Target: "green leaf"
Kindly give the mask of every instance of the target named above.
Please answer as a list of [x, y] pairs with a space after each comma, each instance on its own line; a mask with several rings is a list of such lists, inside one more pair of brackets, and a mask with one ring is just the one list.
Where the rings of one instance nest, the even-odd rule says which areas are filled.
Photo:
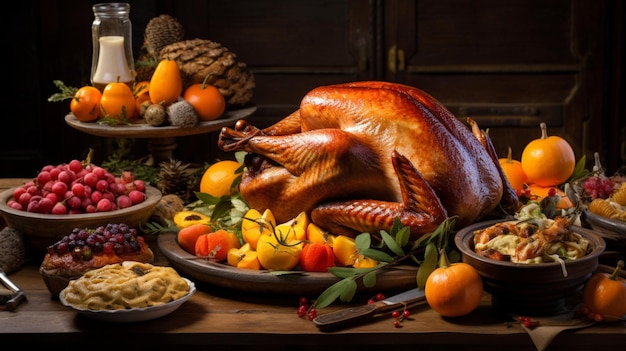
[[458, 250], [452, 249], [447, 253], [448, 257], [448, 260], [452, 263], [456, 262], [460, 262], [462, 257], [460, 252]]
[[384, 231], [380, 232], [383, 240], [387, 246], [394, 254], [398, 256], [402, 256], [404, 255], [404, 251], [402, 249], [398, 244], [393, 237]]
[[376, 271], [372, 271], [368, 273], [367, 273], [363, 276], [363, 280], [362, 280], [365, 287], [369, 288], [373, 288], [376, 284], [377, 273]]
[[582, 178], [586, 176], [590, 173], [585, 167], [586, 161], [586, 155], [583, 154], [582, 156], [576, 165], [574, 170], [567, 182], [569, 183]]
[[429, 275], [437, 268], [438, 256], [438, 249], [434, 243], [427, 243], [423, 262], [418, 269], [417, 274], [417, 286], [422, 289], [424, 288]]
[[361, 253], [365, 256], [380, 262], [390, 262], [394, 260], [394, 258], [388, 254], [384, 252], [375, 249], [367, 248], [369, 249], [362, 250]]
[[349, 278], [354, 277], [359, 275], [360, 273], [357, 269], [350, 267], [329, 267], [329, 273], [330, 273], [339, 278]]
[[346, 282], [344, 287], [343, 285], [343, 289], [340, 293], [340, 300], [346, 302], [350, 302], [356, 293], [357, 289], [357, 283], [353, 280], [345, 280]]
[[212, 196], [212, 195], [206, 193], [198, 192], [194, 192], [197, 198], [205, 204], [212, 205], [213, 205], [217, 204], [220, 200], [220, 198]]
[[363, 250], [370, 248], [371, 244], [371, 237], [369, 233], [363, 233], [358, 235], [357, 235], [355, 239], [355, 245], [358, 251], [360, 252]]
[[230, 199], [221, 199], [215, 206], [213, 212], [211, 216], [211, 220], [214, 221], [220, 218], [222, 218], [228, 215], [229, 214], [232, 207], [230, 201]]
[[410, 228], [408, 227], [403, 227], [398, 231], [396, 232], [395, 239], [396, 241], [400, 247], [404, 247], [408, 244], [410, 237]]
[[343, 279], [334, 284], [329, 287], [323, 292], [318, 297], [314, 303], [315, 308], [320, 309], [328, 306], [341, 296], [348, 295], [347, 291], [352, 290], [354, 285], [354, 291], [356, 291], [356, 283], [350, 279]]

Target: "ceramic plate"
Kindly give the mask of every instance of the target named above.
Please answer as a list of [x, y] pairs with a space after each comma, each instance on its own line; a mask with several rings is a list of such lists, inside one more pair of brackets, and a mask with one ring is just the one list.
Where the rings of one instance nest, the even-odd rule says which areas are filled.
[[596, 230], [601, 233], [605, 233], [614, 236], [621, 236], [626, 239], [626, 222], [615, 220], [600, 216], [589, 211], [586, 208], [581, 215], [581, 220], [589, 225], [592, 229]]
[[166, 304], [151, 307], [127, 309], [128, 310], [92, 310], [76, 307], [66, 302], [62, 294], [58, 295], [62, 304], [75, 310], [80, 314], [93, 319], [109, 322], [116, 322], [121, 323], [145, 321], [162, 317], [171, 313], [177, 309], [193, 295], [196, 291], [195, 284], [188, 279], [184, 278], [190, 289], [188, 294], [181, 298]]
[[[180, 247], [176, 240], [176, 233], [168, 232], [159, 234], [157, 243], [160, 250], [174, 268], [185, 275], [199, 281], [227, 288], [243, 291], [259, 293], [286, 294], [287, 295], [318, 294], [341, 279], [329, 273], [307, 272], [294, 272], [294, 274], [276, 275], [266, 270], [249, 270], [232, 267], [226, 264], [209, 261], [190, 254]], [[415, 287], [417, 267], [406, 265], [382, 270], [378, 276], [376, 284], [371, 290], [379, 291], [386, 290], [402, 290]], [[359, 285], [359, 291], [369, 290], [365, 286]]]

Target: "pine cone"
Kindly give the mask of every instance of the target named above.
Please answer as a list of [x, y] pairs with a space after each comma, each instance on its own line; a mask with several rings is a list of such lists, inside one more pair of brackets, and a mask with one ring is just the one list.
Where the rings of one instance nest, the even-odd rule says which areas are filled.
[[181, 24], [173, 17], [164, 14], [153, 18], [148, 22], [144, 31], [144, 41], [138, 58], [135, 63], [136, 81], [150, 81], [158, 62], [157, 57], [160, 50], [167, 45], [183, 40], [184, 34], [184, 30]]
[[206, 82], [216, 87], [223, 94], [228, 106], [243, 106], [251, 100], [255, 86], [254, 76], [247, 68], [246, 64], [237, 60], [236, 54], [230, 51], [218, 43], [202, 39], [195, 39], [177, 42], [166, 46], [159, 52], [159, 60], [168, 59], [174, 60], [179, 64], [184, 89], [193, 84], [202, 83], [207, 75], [210, 75]]
[[188, 169], [190, 165], [189, 163], [183, 164], [180, 160], [175, 160], [170, 158], [170, 160], [168, 161], [161, 162], [160, 166], [159, 179], [157, 186], [163, 195], [173, 194], [179, 196], [186, 204], [188, 201], [191, 188], [191, 177]]
[[163, 14], [150, 20], [146, 26], [144, 33], [144, 47], [146, 48], [149, 55], [156, 57], [162, 48], [170, 44], [183, 40], [184, 34], [184, 30], [181, 24], [174, 18], [169, 15]]

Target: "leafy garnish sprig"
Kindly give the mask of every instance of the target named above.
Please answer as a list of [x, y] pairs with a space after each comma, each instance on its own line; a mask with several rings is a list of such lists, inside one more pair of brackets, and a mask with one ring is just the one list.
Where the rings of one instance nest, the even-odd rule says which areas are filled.
[[419, 265], [416, 276], [417, 287], [423, 289], [429, 275], [438, 267], [439, 255], [440, 250], [444, 250], [452, 263], [460, 260], [460, 254], [456, 249], [449, 247], [449, 242], [457, 217], [449, 217], [437, 227], [435, 231], [424, 235], [414, 242], [410, 242], [410, 229], [402, 225], [400, 221], [396, 218], [390, 232], [380, 231], [380, 242], [372, 243], [372, 237], [370, 233], [361, 233], [355, 237], [355, 244], [358, 251], [365, 256], [378, 261], [379, 265], [369, 268], [335, 267], [330, 267], [329, 272], [335, 276], [342, 279], [324, 290], [314, 302], [314, 308], [320, 309], [328, 306], [338, 299], [344, 302], [351, 302], [357, 291], [358, 285], [357, 281], [361, 281], [365, 287], [372, 288], [376, 285], [377, 275], [383, 271], [410, 259]]

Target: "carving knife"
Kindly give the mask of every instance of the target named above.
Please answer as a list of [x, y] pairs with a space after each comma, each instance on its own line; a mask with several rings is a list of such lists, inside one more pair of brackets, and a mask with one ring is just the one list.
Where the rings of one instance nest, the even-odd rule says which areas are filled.
[[7, 301], [5, 305], [6, 305], [5, 309], [8, 311], [13, 311], [20, 303], [26, 299], [26, 296], [24, 292], [11, 281], [1, 268], [0, 270], [0, 283], [2, 284], [7, 288], [14, 294], [11, 299]]
[[414, 304], [421, 301], [425, 301], [425, 292], [423, 289], [415, 288], [377, 302], [365, 305], [348, 308], [324, 314], [317, 317], [313, 320], [314, 324], [322, 331], [336, 330], [365, 321], [379, 314], [391, 311], [402, 306]]

